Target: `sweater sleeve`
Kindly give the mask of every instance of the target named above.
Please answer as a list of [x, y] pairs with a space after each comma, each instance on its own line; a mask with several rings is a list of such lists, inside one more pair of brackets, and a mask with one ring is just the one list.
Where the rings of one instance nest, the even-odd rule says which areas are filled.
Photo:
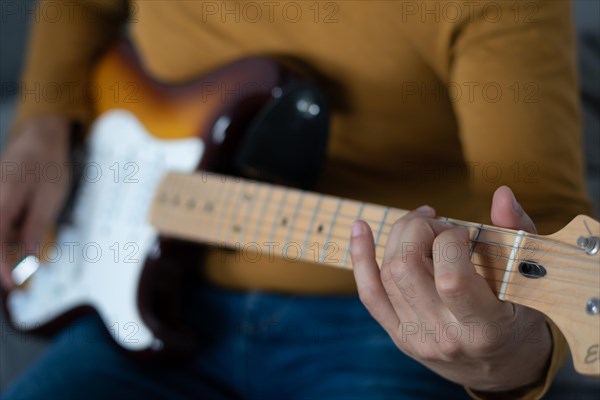
[[[579, 213], [591, 215], [592, 211], [584, 187], [579, 103], [575, 57], [575, 44], [570, 1], [464, 2], [458, 10], [432, 10], [432, 3], [425, 2], [421, 10], [428, 10], [430, 15], [422, 14], [421, 18], [441, 17], [436, 24], [414, 24], [420, 32], [411, 36], [413, 44], [446, 86], [457, 119], [464, 161], [473, 172], [470, 181], [471, 195], [480, 198], [482, 204], [489, 204], [494, 189], [503, 184], [511, 187], [522, 205], [535, 222], [539, 233], [548, 234], [560, 229]], [[519, 394], [518, 398], [529, 399], [540, 398], [547, 390], [566, 355], [568, 347], [563, 336], [553, 323], [549, 320], [553, 341], [553, 351], [545, 379]], [[468, 392], [476, 398], [498, 398], [491, 395]]]
[[87, 124], [92, 120], [92, 103], [102, 96], [98, 86], [89, 80], [94, 63], [101, 52], [118, 36], [122, 24], [128, 16], [127, 4], [125, 0], [107, 0], [103, 1], [85, 0], [72, 0], [50, 1], [42, 0], [36, 4], [36, 13], [32, 16], [28, 48], [25, 61], [25, 66], [20, 84], [17, 112], [11, 132], [16, 132], [26, 121], [35, 117], [47, 115], [59, 115]]
[[[488, 173], [477, 174], [471, 186], [475, 195], [486, 197], [500, 184], [511, 186], [522, 205], [535, 222], [540, 233], [547, 234], [559, 229], [580, 213], [592, 214], [584, 186], [578, 87], [576, 77], [575, 46], [570, 2], [564, 1], [493, 2], [494, 6], [474, 14], [472, 20], [458, 27], [449, 38], [448, 79], [474, 91], [465, 94], [454, 102], [465, 160], [472, 165], [486, 166]], [[553, 350], [545, 379], [519, 395], [523, 399], [539, 399], [547, 391], [567, 353], [567, 344], [561, 332], [549, 321], [553, 342]]]
[[475, 175], [473, 190], [476, 195], [488, 196], [498, 185], [505, 184], [512, 187], [524, 208], [532, 218], [541, 234], [550, 234], [561, 228], [579, 213], [592, 213], [585, 191], [581, 145], [581, 131], [578, 88], [576, 76], [575, 43], [570, 2], [564, 1], [522, 2], [494, 2], [496, 11], [484, 11], [474, 17], [475, 21], [464, 25], [456, 35], [448, 59], [449, 80], [473, 88], [474, 94], [466, 93], [454, 103], [465, 160], [472, 165], [482, 166], [483, 173]]
[[548, 1], [464, 2], [459, 10], [441, 8], [431, 17], [432, 3], [424, 1], [422, 22], [439, 16], [437, 23], [409, 24], [416, 31], [410, 37], [415, 48], [432, 68], [446, 87], [457, 120], [464, 161], [471, 172], [470, 186], [472, 195], [480, 198], [482, 204], [489, 204], [494, 189], [503, 184], [511, 187], [522, 205], [535, 222], [540, 234], [550, 234], [561, 228], [579, 213], [591, 214], [591, 207], [585, 191], [581, 145], [580, 109], [575, 57], [575, 36], [573, 31], [571, 1]]

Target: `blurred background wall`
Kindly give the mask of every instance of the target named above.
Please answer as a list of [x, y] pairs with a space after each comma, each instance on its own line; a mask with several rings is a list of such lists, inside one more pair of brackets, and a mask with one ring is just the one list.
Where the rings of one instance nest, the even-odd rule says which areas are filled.
[[[575, 0], [575, 21], [578, 35], [581, 95], [584, 113], [584, 130], [585, 138], [583, 148], [586, 158], [586, 168], [589, 193], [595, 204], [597, 215], [600, 215], [600, 3], [596, 0]], [[19, 73], [26, 46], [27, 14], [13, 14], [9, 12], [16, 1], [0, 0], [0, 91], [0, 150], [2, 148], [17, 100], [13, 94], [19, 79]], [[40, 354], [48, 344], [44, 340], [14, 332], [0, 314], [0, 392]], [[587, 378], [576, 374], [569, 362], [560, 372], [547, 398], [552, 399], [600, 399], [600, 381], [596, 378]], [[34, 0], [20, 0], [19, 8], [32, 9]]]
[[[12, 117], [14, 106], [14, 96], [12, 93], [18, 81], [19, 73], [23, 62], [23, 58], [26, 48], [27, 20], [26, 16], [16, 16], [11, 14], [11, 8], [17, 8], [14, 1], [4, 0], [0, 0], [0, 81], [1, 85], [0, 112], [0, 146], [4, 141], [6, 131]], [[22, 0], [23, 7], [32, 8], [35, 1], [31, 0]]]

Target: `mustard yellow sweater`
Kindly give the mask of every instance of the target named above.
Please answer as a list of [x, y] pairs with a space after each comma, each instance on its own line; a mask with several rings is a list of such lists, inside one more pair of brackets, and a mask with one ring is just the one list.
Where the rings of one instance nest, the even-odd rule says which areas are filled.
[[[330, 94], [335, 105], [326, 167], [317, 191], [408, 209], [429, 203], [439, 214], [488, 224], [492, 191], [503, 183], [511, 187], [542, 233], [552, 233], [578, 214], [591, 212], [584, 190], [580, 149], [580, 122], [570, 2], [562, 1], [405, 2], [401, 1], [272, 2], [135, 1], [128, 5], [121, 1], [67, 1], [62, 5], [54, 1], [39, 4], [22, 84], [30, 90], [56, 84], [73, 87], [51, 101], [24, 101], [19, 108], [16, 126], [37, 115], [58, 114], [88, 122], [94, 117], [83, 91], [93, 65], [105, 47], [118, 36], [129, 13], [127, 31], [147, 69], [155, 78], [168, 82], [181, 82], [248, 54], [291, 55], [303, 59], [344, 90]], [[233, 287], [310, 292], [342, 292], [354, 290], [352, 273], [310, 265], [261, 262], [246, 265], [221, 255], [208, 263], [206, 273], [213, 281]], [[554, 331], [555, 347], [549, 382], [565, 353], [563, 339]], [[533, 397], [545, 390], [541, 386], [527, 395]], [[61, 9], [59, 18], [49, 7]]]

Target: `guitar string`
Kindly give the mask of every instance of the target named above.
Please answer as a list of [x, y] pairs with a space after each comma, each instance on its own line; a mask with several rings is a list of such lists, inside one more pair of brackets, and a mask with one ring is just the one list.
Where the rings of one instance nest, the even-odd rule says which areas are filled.
[[[229, 205], [237, 192], [233, 193], [223, 190], [223, 194], [224, 200], [223, 205], [221, 211], [221, 215], [220, 220], [225, 221], [225, 217], [227, 217], [227, 213], [229, 210], [227, 205]], [[216, 235], [220, 237], [223, 236], [220, 234], [223, 226], [221, 225], [219, 228], [219, 233]], [[235, 186], [235, 189], [238, 189], [238, 186]]]
[[[585, 254], [585, 255], [580, 254], [580, 251], [572, 255], [542, 251], [538, 248], [532, 248], [520, 245], [515, 248], [520, 250], [526, 251], [534, 254], [538, 252], [543, 255], [550, 254], [557, 258], [569, 260], [573, 257], [582, 257], [582, 262], [588, 264], [597, 265], [596, 261], [590, 258], [590, 255]], [[503, 247], [511, 249], [516, 247], [514, 245], [492, 241], [474, 240], [469, 240], [470, 243], [483, 244], [489, 245], [493, 247]], [[380, 239], [386, 239], [385, 242], [389, 238], [390, 232], [384, 229], [380, 234]], [[339, 227], [337, 228], [346, 229], [349, 233], [351, 225], [340, 222], [341, 223], [335, 224]], [[341, 241], [350, 239], [346, 236], [341, 237], [335, 235], [332, 237]], [[480, 228], [483, 231], [487, 232], [489, 231], [485, 226]], [[380, 241], [376, 241], [376, 246], [382, 245]], [[508, 232], [500, 231], [498, 233], [506, 234]], [[528, 240], [531, 237], [525, 234], [525, 236]], [[535, 255], [529, 258], [536, 258]], [[253, 221], [251, 218], [249, 221]], [[591, 270], [585, 270], [589, 272]]]
[[[580, 281], [576, 281], [563, 279], [552, 277], [546, 276], [542, 278], [546, 281], [550, 281], [563, 283], [569, 285], [576, 285], [576, 287], [585, 287], [593, 289], [600, 291], [598, 288], [598, 284], [591, 283], [587, 284], [588, 282], [584, 280]], [[514, 285], [520, 286], [534, 290], [542, 290], [546, 291], [555, 292], [552, 290], [548, 290], [540, 288], [537, 286], [533, 286], [520, 283], [516, 281], [508, 282], [509, 284]], [[473, 265], [480, 267], [484, 269], [492, 269], [500, 271], [505, 272], [505, 270], [501, 268], [491, 267], [487, 265], [472, 262]], [[521, 273], [517, 271], [510, 271], [509, 274], [515, 274], [519, 275]], [[564, 293], [567, 295], [573, 295], [570, 293]], [[499, 282], [503, 282], [500, 279]]]
[[[474, 228], [479, 228], [479, 224], [475, 224], [461, 221], [448, 219], [448, 222], [457, 225], [463, 225]], [[500, 233], [512, 235], [516, 235], [518, 233], [510, 232], [505, 230], [487, 226], [482, 228], [488, 231], [495, 231]], [[566, 246], [577, 251], [583, 251], [578, 247], [566, 245], [560, 242], [550, 241], [558, 246]], [[340, 216], [349, 218], [354, 219], [354, 215], [348, 215], [340, 214]], [[322, 214], [333, 213], [321, 208], [320, 213]], [[295, 207], [295, 203], [289, 203], [285, 202], [287, 206]], [[534, 236], [528, 235], [528, 239], [539, 240]], [[256, 192], [258, 192], [258, 185], [255, 185], [256, 189], [254, 194], [256, 197]], [[392, 224], [384, 221], [384, 225], [391, 226]], [[365, 203], [363, 204], [367, 206], [372, 206], [366, 203]], [[261, 186], [273, 186], [271, 185], [260, 185]], [[442, 219], [446, 222], [446, 217]], [[375, 222], [380, 223], [380, 219]], [[374, 207], [383, 208], [380, 206], [376, 206]], [[357, 202], [358, 205], [362, 203]], [[193, 187], [195, 185], [190, 185]]]
[[[243, 182], [240, 185], [240, 194], [237, 198], [235, 203], [234, 209], [240, 213], [238, 214], [233, 214], [230, 218], [233, 220], [238, 219], [234, 217], [238, 215], [245, 214], [249, 219], [249, 210], [245, 212], [240, 212], [242, 205], [249, 208], [249, 205], [246, 199], [244, 194], [245, 190], [244, 185], [248, 185]], [[232, 236], [235, 234], [235, 229], [227, 230], [227, 236], [226, 241], [230, 241]], [[242, 229], [244, 224], [240, 224], [239, 228]]]
[[[268, 199], [264, 202], [259, 215], [258, 219], [262, 221], [264, 218], [268, 203], [272, 196], [273, 192], [273, 187], [268, 187], [266, 190], [268, 191], [267, 198]], [[259, 232], [262, 225], [257, 223], [255, 229], [253, 236], [254, 239], [256, 240], [257, 237]]]
[[[598, 271], [596, 271], [593, 269], [576, 268], [578, 272], [585, 273], [590, 272], [600, 272], [600, 265], [598, 265], [598, 262], [590, 258], [591, 256], [586, 254], [585, 256], [580, 254], [576, 254], [571, 256], [560, 253], [554, 253], [546, 251], [542, 251], [539, 249], [533, 249], [523, 246], [517, 246], [516, 248], [520, 250], [524, 250], [533, 253], [531, 257], [524, 257], [519, 260], [528, 260], [534, 262], [533, 259], [539, 259], [541, 258], [534, 255], [539, 252], [543, 256], [550, 255], [556, 258], [565, 259], [569, 261], [574, 257], [581, 257], [585, 260], [589, 261], [589, 263], [599, 267], [595, 269]], [[511, 249], [515, 247], [508, 244], [491, 241], [483, 241], [471, 240], [470, 242], [478, 244], [488, 244], [494, 247], [505, 247]], [[566, 267], [560, 266], [559, 269], [567, 269], [572, 272], [573, 267]], [[540, 261], [539, 264], [545, 264]]]
[[[549, 291], [537, 287], [533, 287], [530, 285], [524, 285], [517, 282], [507, 282], [508, 285], [513, 286], [520, 286], [529, 289], [529, 291]], [[535, 301], [539, 303], [550, 303], [538, 300], [540, 298], [534, 299], [509, 293], [508, 296], [512, 298], [522, 298], [531, 301]], [[564, 308], [576, 311], [581, 312], [580, 308], [568, 306], [563, 304], [559, 307]], [[492, 267], [485, 265], [477, 264], [475, 263], [473, 264], [486, 269], [492, 268], [495, 269], [499, 269], [501, 268]], [[482, 277], [488, 281], [493, 281], [498, 283], [502, 282], [501, 280]], [[231, 212], [230, 219], [234, 220], [231, 217], [235, 216], [235, 212]], [[559, 291], [558, 293], [562, 294], [564, 293]], [[507, 232], [501, 231], [502, 234]], [[571, 283], [577, 284], [575, 281]], [[564, 295], [568, 295], [565, 291]], [[176, 214], [178, 214], [176, 209], [175, 208]], [[514, 270], [510, 272], [515, 272]]]
[[[590, 259], [588, 254], [583, 255], [578, 252], [578, 254], [572, 255], [567, 255], [559, 253], [546, 252], [543, 254], [549, 254], [559, 258], [567, 259], [568, 260], [574, 257], [582, 257], [581, 262], [588, 263], [596, 265], [596, 260]], [[475, 241], [471, 240], [470, 243], [484, 244], [496, 246], [501, 246], [512, 249], [515, 246], [491, 241]], [[240, 215], [230, 209], [228, 214], [224, 213], [224, 217], [233, 220]], [[555, 266], [555, 268], [568, 268], [569, 270], [578, 269], [582, 272], [596, 272], [591, 270], [580, 269], [576, 267], [569, 267]], [[341, 237], [336, 235], [332, 235], [332, 238], [341, 241], [347, 241], [349, 238], [345, 236]], [[538, 250], [522, 246], [517, 246], [518, 249], [530, 252]], [[384, 231], [381, 234], [382, 238], [387, 238], [389, 233], [390, 232]], [[272, 230], [276, 230], [276, 225], [277, 219], [273, 219], [274, 227]], [[500, 230], [497, 233], [506, 234], [511, 233]], [[251, 218], [247, 220], [251, 222], [255, 222], [257, 221]], [[480, 230], [488, 231], [485, 227], [481, 227]], [[377, 242], [376, 247], [378, 247], [383, 245]], [[523, 258], [519, 258], [519, 260], [526, 260]], [[338, 227], [343, 224], [339, 223]], [[526, 236], [529, 240], [530, 236]], [[348, 224], [348, 231], [350, 227]]]
[[[329, 195], [324, 195], [334, 201], [340, 199], [344, 202], [353, 202], [359, 204], [364, 203], [365, 206], [379, 208], [383, 213], [387, 209], [405, 214], [409, 212], [409, 211], [362, 202], [357, 200], [347, 199]], [[573, 249], [579, 251], [583, 251], [582, 249], [574, 245], [567, 244], [550, 239], [540, 237], [534, 234], [530, 234], [529, 239], [552, 244], [558, 247]], [[444, 217], [437, 217], [440, 219], [447, 220], [451, 223], [458, 225], [458, 224], [474, 228], [478, 228], [479, 224], [463, 221], [456, 220]], [[239, 181], [250, 182], [254, 187], [265, 186], [273, 186], [282, 190], [287, 190], [282, 187], [244, 179], [239, 179]], [[493, 227], [488, 227], [487, 230], [517, 236], [518, 233], [505, 230], [501, 228]], [[289, 193], [300, 195], [300, 193], [309, 193], [316, 196], [319, 194], [312, 192], [306, 192], [296, 189], [289, 188]], [[384, 226], [392, 226], [394, 222], [390, 223], [384, 220]], [[354, 218], [354, 215], [349, 215], [339, 214], [349, 218]], [[293, 203], [287, 203], [287, 205], [293, 206]], [[226, 177], [232, 180], [236, 178]], [[190, 186], [194, 189], [194, 185]], [[377, 221], [378, 224], [381, 221]]]
[[[569, 255], [546, 251], [542, 251], [539, 249], [532, 249], [528, 247], [519, 245], [515, 247], [514, 245], [506, 244], [493, 241], [476, 240], [470, 239], [469, 243], [489, 245], [491, 247], [504, 247], [512, 250], [513, 248], [533, 253], [530, 257], [524, 257], [519, 260], [527, 260], [531, 261], [540, 258], [536, 257], [535, 253], [539, 253], [543, 256], [550, 255], [556, 258], [568, 260], [572, 260], [574, 258], [581, 257], [584, 264], [591, 264], [594, 266], [598, 266], [598, 262], [596, 260], [589, 258], [592, 256], [579, 254]], [[560, 269], [569, 269], [570, 271], [574, 268], [578, 270], [578, 272], [582, 273], [597, 272], [593, 269], [559, 266]], [[545, 265], [542, 261], [540, 263]], [[596, 268], [599, 272], [600, 269]], [[503, 257], [502, 255], [497, 257]]]
[[[519, 287], [527, 289], [529, 293], [544, 292], [551, 292], [555, 294], [566, 296], [573, 298], [572, 293], [565, 291], [555, 291], [517, 282], [510, 282], [510, 281], [506, 284], [511, 287]], [[513, 293], [508, 293], [508, 296], [512, 298], [520, 298], [532, 301], [539, 303], [548, 303], [543, 301], [540, 301], [538, 296], [524, 297], [526, 296], [520, 296]], [[483, 276], [485, 275], [481, 275], [483, 279], [489, 282], [495, 282], [501, 284], [504, 280]], [[493, 269], [503, 271], [503, 269], [496, 267], [492, 267], [485, 265], [474, 263], [474, 265], [478, 266], [485, 269]], [[581, 311], [582, 309], [575, 306], [566, 305], [567, 308], [577, 311]], [[582, 286], [575, 282], [571, 282], [579, 287]], [[566, 281], [560, 280], [558, 280], [564, 282]]]
[[[596, 289], [599, 285], [594, 285], [593, 283], [589, 285], [582, 285], [576, 281], [572, 281], [556, 278], [554, 278], [545, 276], [544, 279], [560, 282], [568, 284], [575, 284], [579, 286], [584, 286]], [[483, 269], [491, 270], [495, 270], [503, 274], [507, 272], [505, 268], [498, 267], [492, 266], [485, 264], [479, 264], [472, 261], [470, 262], [475, 266], [481, 267]], [[512, 282], [515, 284], [526, 287], [531, 288], [537, 288], [537, 286], [530, 286], [521, 284], [517, 282]], [[520, 274], [520, 271], [509, 271], [509, 274]], [[501, 282], [501, 280], [498, 281]], [[532, 278], [535, 279], [537, 278]], [[526, 282], [528, 281], [523, 281]]]
[[[501, 229], [489, 229], [487, 226], [481, 227], [479, 225], [473, 226], [485, 231], [494, 231], [506, 235], [516, 235], [515, 233], [506, 231]], [[234, 219], [236, 215], [234, 211], [229, 210], [229, 214], [230, 219]], [[586, 258], [584, 255], [584, 259], [580, 261], [585, 263], [587, 262], [591, 263], [596, 261]], [[286, 202], [288, 206], [297, 207], [298, 202], [294, 203], [288, 203]], [[559, 257], [568, 259], [570, 257], [567, 255], [557, 254]], [[535, 237], [527, 235], [526, 237], [529, 239], [535, 239]], [[382, 234], [385, 238], [387, 236], [387, 232], [383, 231]], [[582, 251], [579, 247], [574, 247], [578, 252]], [[531, 249], [527, 249], [523, 247], [518, 247], [524, 250], [531, 251]], [[226, 207], [225, 206], [223, 214], [227, 213]], [[342, 215], [342, 217], [351, 217], [346, 215]], [[454, 223], [451, 219], [448, 223]], [[342, 240], [348, 240], [345, 236]], [[335, 237], [334, 238], [342, 239], [343, 238]], [[281, 203], [280, 206], [284, 206]], [[493, 244], [492, 242], [487, 244]], [[277, 223], [276, 219], [274, 222]], [[322, 212], [324, 210], [321, 210], [321, 214]], [[484, 243], [483, 241], [479, 243]], [[587, 258], [589, 256], [586, 254]]]
[[[225, 185], [221, 185], [221, 186], [222, 187], [217, 189], [215, 198], [208, 206], [209, 211], [210, 210], [216, 210], [217, 208], [218, 202], [219, 202], [226, 199], [229, 192], [227, 190], [223, 189]], [[207, 207], [206, 204], [209, 204], [207, 201], [204, 206]]]
[[[557, 281], [568, 284], [574, 284], [580, 287], [582, 286], [580, 282], [574, 281], [570, 281], [558, 278], [550, 277], [546, 276], [544, 279], [552, 281]], [[485, 269], [494, 269], [504, 271], [506, 270], [503, 268], [493, 267], [488, 265], [473, 263], [473, 264]], [[520, 274], [520, 271], [510, 271], [511, 274]], [[509, 257], [501, 256], [499, 258], [506, 259], [504, 260], [509, 260]], [[515, 261], [520, 262], [518, 261], [525, 260], [520, 258], [516, 258]], [[475, 254], [483, 254], [482, 252], [476, 251]], [[552, 265], [544, 264], [549, 266], [547, 267], [552, 269]], [[529, 287], [535, 290], [535, 287], [527, 286], [524, 287]], [[377, 250], [382, 250], [381, 245]], [[595, 287], [592, 283], [591, 287]]]
[[[555, 266], [550, 265], [552, 264], [545, 264], [548, 268], [552, 267], [555, 268], [559, 268], [561, 267]], [[232, 216], [229, 216], [231, 220], [232, 219], [236, 219]], [[524, 259], [520, 258], [516, 260], [519, 261], [523, 260]], [[570, 268], [570, 271], [573, 271], [573, 268]], [[343, 240], [345, 241], [346, 239], [344, 236]], [[234, 213], [230, 213], [231, 215], [236, 214]], [[506, 259], [508, 258], [504, 257], [502, 258]], [[527, 250], [529, 250], [528, 248]]]
[[[528, 297], [509, 292], [505, 293], [508, 297], [518, 297], [529, 300], [533, 302], [545, 303], [540, 297], [541, 293], [551, 293], [554, 297], [555, 295], [566, 297], [570, 300], [581, 301], [583, 307], [579, 308], [573, 307], [578, 311], [583, 311], [587, 296], [583, 296], [580, 300], [573, 296], [573, 294], [567, 291], [558, 291], [550, 289], [545, 289], [540, 287], [522, 284], [518, 282], [508, 282], [507, 285], [514, 288], [518, 287], [527, 289], [527, 293], [532, 295]], [[498, 279], [489, 278], [482, 276], [487, 282], [494, 282], [500, 285], [504, 282], [502, 280]], [[568, 303], [563, 300], [561, 304], [566, 305], [572, 305], [572, 303]]]
[[[586, 281], [567, 280], [559, 278], [552, 276], [546, 276], [543, 278], [547, 281], [554, 281], [561, 282], [567, 284], [573, 284], [578, 286], [576, 287], [587, 287], [596, 288], [597, 286], [592, 283], [588, 285]], [[473, 265], [481, 267], [482, 269], [502, 271], [503, 273], [507, 270], [504, 268], [491, 266], [491, 265], [480, 264], [476, 263], [470, 256], [469, 260]], [[504, 256], [494, 256], [498, 259], [506, 260], [506, 261], [510, 260], [510, 257]], [[522, 275], [518, 270], [513, 270], [508, 272], [509, 274]], [[518, 263], [522, 261], [529, 261], [524, 258], [515, 258], [514, 261]], [[549, 270], [553, 270], [556, 266], [549, 264], [545, 264]], [[486, 254], [476, 250], [473, 254], [484, 255]], [[379, 250], [380, 254], [383, 249], [383, 246], [381, 246], [375, 249]], [[339, 264], [339, 262], [336, 258], [335, 262], [344, 267], [348, 266], [344, 264]], [[342, 247], [340, 249], [343, 253], [346, 249]], [[526, 287], [536, 288], [532, 286], [526, 286]], [[308, 257], [303, 257], [304, 259], [308, 259]], [[381, 259], [380, 255], [377, 259]], [[303, 247], [301, 251], [304, 249]], [[309, 250], [308, 248], [305, 249]]]

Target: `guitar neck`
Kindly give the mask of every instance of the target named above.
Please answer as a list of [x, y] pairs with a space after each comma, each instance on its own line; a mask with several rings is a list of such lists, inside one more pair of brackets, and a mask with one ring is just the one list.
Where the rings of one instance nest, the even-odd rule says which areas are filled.
[[[151, 209], [150, 221], [162, 235], [240, 250], [247, 256], [254, 253], [282, 256], [289, 261], [304, 261], [344, 268], [351, 268], [349, 252], [351, 224], [358, 219], [366, 221], [373, 229], [377, 261], [381, 264], [387, 240], [394, 222], [408, 211], [262, 183], [201, 172], [197, 174], [169, 173], [158, 187]], [[451, 219], [438, 218], [448, 223], [465, 227], [469, 233], [469, 256], [478, 274], [485, 279], [493, 292], [501, 299], [536, 309], [551, 317], [568, 339], [577, 371], [598, 376], [600, 372], [597, 337], [600, 327], [597, 308], [600, 301], [599, 247], [600, 223], [581, 214], [559, 232], [549, 236], [543, 236]], [[447, 262], [458, 261], [464, 245], [450, 242], [445, 248], [433, 248], [433, 257], [443, 257]], [[404, 243], [406, 253], [423, 251], [418, 243]]]
[[[344, 268], [351, 268], [349, 251], [351, 224], [358, 219], [365, 220], [373, 229], [377, 261], [381, 262], [387, 240], [393, 223], [409, 211], [246, 180], [203, 172], [196, 174], [182, 174], [172, 173], [166, 176], [156, 193], [151, 213], [151, 223], [162, 233], [169, 236], [256, 253], [277, 254], [290, 261], [303, 261]], [[465, 226], [471, 237], [470, 257], [479, 274], [485, 278], [494, 292], [502, 299], [507, 298], [511, 272], [518, 254], [522, 249], [522, 242], [526, 235], [515, 231], [444, 218], [448, 223]], [[456, 244], [443, 249], [438, 249], [437, 254], [450, 260], [459, 258], [461, 248]], [[410, 252], [421, 251], [418, 244], [407, 243], [405, 251]]]

